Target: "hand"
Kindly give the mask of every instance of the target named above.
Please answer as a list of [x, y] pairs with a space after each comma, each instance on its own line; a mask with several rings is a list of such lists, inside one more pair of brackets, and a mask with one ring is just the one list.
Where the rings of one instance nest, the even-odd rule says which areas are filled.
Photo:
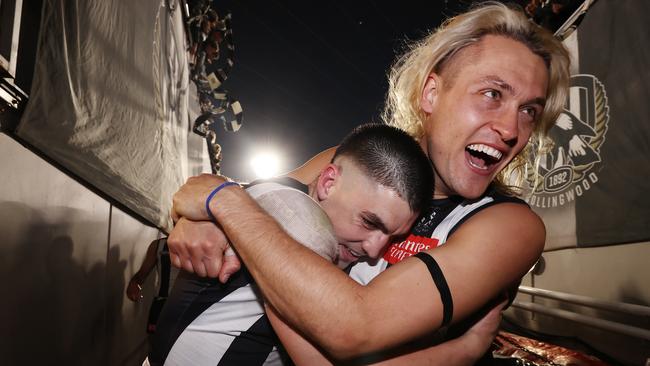
[[175, 223], [181, 216], [194, 221], [210, 220], [205, 208], [205, 201], [212, 190], [228, 179], [221, 176], [206, 174], [201, 175], [188, 178], [185, 184], [180, 187], [173, 197], [173, 204], [171, 214]]
[[219, 277], [221, 282], [225, 282], [231, 274], [239, 270], [241, 265], [239, 259], [231, 249], [223, 232], [214, 223], [207, 221], [192, 221], [182, 217], [178, 221], [169, 236], [167, 241], [169, 249], [171, 262], [175, 266], [202, 277]]
[[143, 298], [141, 284], [137, 283], [135, 279], [131, 279], [128, 284], [126, 292], [127, 297], [132, 301], [136, 302]]
[[465, 343], [468, 347], [467, 352], [471, 353], [478, 359], [489, 349], [495, 336], [497, 335], [502, 316], [501, 312], [507, 304], [507, 299], [504, 299], [493, 307], [477, 322], [471, 327], [465, 333], [461, 338], [465, 338], [469, 343]]

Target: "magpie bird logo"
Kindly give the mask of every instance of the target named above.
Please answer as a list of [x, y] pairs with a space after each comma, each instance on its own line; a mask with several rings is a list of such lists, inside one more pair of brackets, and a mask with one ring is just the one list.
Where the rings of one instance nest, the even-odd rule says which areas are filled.
[[568, 98], [564, 109], [549, 132], [549, 136], [553, 142], [553, 146], [540, 157], [540, 162], [536, 172], [531, 170], [527, 177], [528, 183], [533, 192], [528, 202], [538, 207], [554, 207], [562, 205], [580, 196], [599, 180], [594, 169], [602, 160], [600, 150], [605, 140], [609, 119], [609, 107], [604, 86], [594, 75], [579, 74], [571, 77], [571, 84]]

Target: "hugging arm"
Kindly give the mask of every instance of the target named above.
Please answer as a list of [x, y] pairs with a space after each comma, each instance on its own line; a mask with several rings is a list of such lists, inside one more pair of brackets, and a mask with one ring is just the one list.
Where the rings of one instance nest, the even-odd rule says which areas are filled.
[[[467, 332], [459, 338], [434, 346], [413, 352], [403, 354], [398, 357], [379, 362], [380, 365], [419, 364], [425, 365], [429, 364], [434, 365], [438, 364], [455, 365], [473, 365], [488, 348], [498, 328], [500, 317], [500, 311], [502, 303], [493, 309]], [[321, 349], [316, 347], [277, 316], [274, 311], [267, 307], [267, 313], [272, 325], [289, 354], [296, 365], [329, 365], [333, 362], [324, 356]], [[192, 245], [196, 248], [200, 248], [206, 238], [220, 241], [225, 246], [225, 237], [219, 236], [218, 229], [214, 224], [196, 223], [183, 219], [178, 222], [176, 227], [170, 236], [170, 246], [180, 240], [187, 240], [188, 238], [182, 236], [188, 233], [195, 235], [198, 239], [194, 240]], [[234, 255], [231, 260], [237, 259]]]
[[[420, 349], [395, 353], [391, 356], [371, 364], [379, 366], [408, 365], [434, 365], [467, 366], [474, 365], [485, 353], [489, 348], [491, 341], [497, 333], [503, 307], [506, 302], [501, 302], [495, 306], [466, 332], [459, 337], [439, 344]], [[297, 332], [283, 321], [272, 308], [266, 305], [266, 313], [273, 327], [292, 360], [298, 366], [308, 366], [331, 365], [335, 363], [323, 355], [322, 351], [304, 338]]]
[[[359, 285], [342, 272], [292, 239], [239, 187], [226, 187], [211, 203], [210, 208], [257, 282], [267, 300], [289, 324], [336, 358], [345, 359], [392, 347], [424, 335], [441, 326], [443, 309], [439, 293], [424, 263], [414, 258], [404, 260], [378, 276], [366, 286]], [[465, 222], [445, 244], [430, 253], [439, 264], [450, 288], [454, 304], [453, 321], [457, 321], [477, 310], [513, 282], [521, 277], [533, 264], [541, 252], [545, 237], [543, 223], [527, 206], [511, 203], [501, 203], [480, 211]], [[203, 201], [211, 190], [223, 181], [217, 176], [203, 176], [190, 179], [175, 196], [174, 203], [179, 203], [179, 212], [185, 216], [182, 206], [192, 206], [192, 200], [201, 207], [187, 207], [186, 211], [199, 219], [207, 218]]]
[[[204, 277], [218, 277], [224, 283], [229, 276], [241, 268], [237, 256], [224, 256], [223, 254], [229, 244], [220, 228], [212, 227], [205, 220], [209, 220], [200, 200], [205, 198], [214, 187], [208, 185], [192, 187], [202, 190], [195, 196], [177, 193], [174, 197], [174, 205], [171, 212], [171, 216], [176, 223], [168, 242], [170, 253], [170, 259], [173, 265], [186, 271]], [[337, 147], [332, 147], [321, 152], [300, 167], [286, 175], [307, 185], [317, 178], [322, 168], [332, 160]], [[200, 177], [209, 182], [211, 175], [204, 174]], [[178, 209], [182, 211], [183, 215], [177, 214]], [[190, 178], [195, 181], [200, 179]]]

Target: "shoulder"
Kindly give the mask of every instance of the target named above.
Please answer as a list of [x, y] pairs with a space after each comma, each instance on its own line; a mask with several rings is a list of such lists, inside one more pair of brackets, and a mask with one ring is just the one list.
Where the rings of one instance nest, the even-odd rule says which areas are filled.
[[273, 182], [265, 182], [247, 188], [247, 192], [264, 208], [268, 211], [269, 209], [280, 210], [271, 214], [277, 219], [290, 217], [299, 214], [309, 213], [308, 217], [327, 217], [325, 213], [317, 202], [305, 193], [291, 187]]
[[501, 194], [492, 189], [483, 196], [474, 200], [464, 200], [459, 197], [449, 199], [448, 210], [441, 222], [436, 228], [434, 232], [435, 236], [444, 242], [448, 236], [452, 236], [456, 230], [472, 217], [478, 213], [493, 206], [508, 203], [520, 205], [523, 207], [528, 207], [526, 202], [518, 198]]
[[511, 202], [502, 202], [484, 207], [476, 212], [461, 225], [457, 227], [450, 241], [456, 242], [461, 236], [464, 243], [468, 243], [492, 241], [499, 242], [501, 247], [507, 247], [516, 252], [525, 252], [526, 256], [535, 257], [539, 255], [544, 247], [545, 237], [545, 227], [543, 221], [528, 205], [513, 201]]
[[292, 238], [331, 261], [336, 258], [337, 243], [332, 225], [327, 215], [316, 201], [306, 194], [298, 190], [275, 183], [262, 183], [246, 189], [260, 206], [272, 216]]

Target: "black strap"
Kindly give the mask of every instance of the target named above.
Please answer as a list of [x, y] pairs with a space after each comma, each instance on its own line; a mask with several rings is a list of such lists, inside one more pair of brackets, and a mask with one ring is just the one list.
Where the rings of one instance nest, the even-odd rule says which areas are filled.
[[452, 319], [453, 313], [453, 300], [446, 280], [439, 266], [433, 257], [423, 252], [419, 252], [413, 256], [424, 262], [428, 269], [437, 288], [438, 288], [443, 306], [443, 316], [442, 327], [449, 325]]
[[171, 266], [168, 246], [167, 243], [167, 237], [159, 239], [163, 242], [163, 247], [161, 251], [160, 258], [160, 267], [161, 265], [160, 274], [161, 278], [160, 281], [160, 285], [158, 297], [168, 297], [170, 281], [171, 270]]
[[309, 194], [308, 186], [293, 178], [285, 176], [280, 177], [276, 177], [267, 179], [258, 179], [244, 185], [245, 190], [246, 189], [253, 186], [258, 184], [271, 182], [279, 184], [299, 190], [305, 194]]

